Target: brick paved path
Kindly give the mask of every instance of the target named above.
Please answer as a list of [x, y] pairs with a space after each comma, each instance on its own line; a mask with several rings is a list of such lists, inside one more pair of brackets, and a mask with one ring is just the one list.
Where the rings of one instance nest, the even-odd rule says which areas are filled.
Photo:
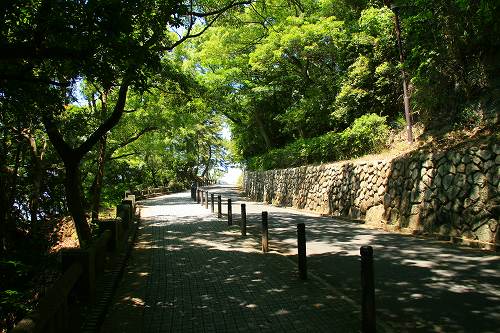
[[[246, 202], [252, 232], [258, 232], [257, 226], [262, 209], [269, 212], [270, 248], [289, 256], [295, 255], [296, 247], [295, 232], [297, 223], [302, 222], [306, 224], [308, 261], [308, 270], [331, 286], [356, 302], [360, 302], [359, 247], [363, 245], [370, 245], [374, 247], [377, 319], [396, 332], [500, 332], [500, 257], [497, 253], [452, 245], [447, 243], [370, 229], [358, 224], [290, 209], [270, 206], [260, 203]], [[210, 191], [219, 192], [233, 199], [234, 204], [233, 213], [239, 214], [238, 205], [244, 201], [233, 188], [213, 187]]]
[[[133, 253], [113, 306], [101, 332], [267, 332], [359, 332], [359, 246], [368, 244], [373, 246], [375, 254], [376, 294], [378, 331], [409, 332], [500, 332], [500, 257], [494, 253], [448, 245], [444, 243], [370, 229], [357, 224], [247, 201], [248, 238], [240, 238], [238, 226], [228, 228], [225, 219], [218, 219], [206, 209], [190, 201], [188, 192], [145, 201], [139, 240]], [[299, 221], [306, 223], [309, 279], [303, 283], [296, 278], [296, 225]], [[262, 255], [259, 248], [260, 215], [263, 210], [269, 211], [270, 254]], [[239, 221], [239, 203], [244, 202], [235, 189], [224, 187], [210, 187], [210, 191], [232, 198], [235, 224]], [[222, 211], [227, 212], [225, 204]]]
[[204, 208], [191, 202], [187, 192], [148, 200], [143, 203], [139, 238], [112, 307], [102, 328], [102, 332], [352, 332], [359, 330], [359, 308], [313, 278], [305, 282], [298, 280], [295, 264], [285, 257], [276, 253], [262, 254], [254, 237], [241, 238], [237, 225], [228, 229], [226, 220], [217, 219]]

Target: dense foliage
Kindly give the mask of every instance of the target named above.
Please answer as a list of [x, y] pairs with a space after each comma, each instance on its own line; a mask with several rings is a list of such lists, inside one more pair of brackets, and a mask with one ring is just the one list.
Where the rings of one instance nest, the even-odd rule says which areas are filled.
[[384, 144], [388, 134], [388, 127], [385, 123], [385, 118], [374, 114], [369, 114], [362, 116], [354, 121], [353, 125], [341, 132], [331, 132], [312, 138], [301, 138], [281, 148], [274, 148], [263, 154], [250, 158], [247, 164], [249, 168], [256, 170], [264, 170], [300, 166], [309, 164], [326, 162], [352, 158], [375, 152], [377, 148]]
[[124, 190], [139, 187], [166, 185], [179, 189], [202, 176], [206, 178], [225, 165], [221, 164], [225, 150], [221, 135], [222, 121], [202, 100], [203, 89], [182, 68], [182, 60], [175, 51], [177, 46], [200, 35], [222, 15], [245, 3], [233, 0], [221, 1], [85, 1], [9, 0], [0, 2], [0, 263], [2, 270], [0, 289], [0, 326], [12, 324], [12, 314], [27, 309], [19, 305], [32, 298], [26, 290], [19, 290], [46, 263], [42, 259], [52, 245], [52, 236], [59, 220], [68, 215], [72, 217], [81, 247], [88, 245], [92, 237], [91, 219], [98, 219], [100, 207], [113, 205], [121, 198]]
[[[358, 118], [368, 114], [376, 114], [385, 118], [391, 127], [404, 127], [402, 80], [402, 70], [407, 74], [413, 121], [419, 121], [429, 130], [449, 125], [473, 125], [498, 111], [499, 55], [500, 38], [498, 21], [499, 3], [493, 0], [471, 1], [458, 0], [454, 1], [408, 0], [393, 1], [359, 0], [286, 1], [274, 0], [254, 3], [213, 28], [198, 41], [191, 58], [198, 68], [202, 68], [201, 82], [208, 86], [219, 110], [231, 120], [235, 154], [251, 168], [283, 167], [305, 163], [356, 156], [360, 152], [348, 149], [343, 153], [342, 143], [336, 149], [325, 143], [337, 144], [338, 139]], [[370, 139], [370, 129], [366, 128], [367, 137], [359, 137], [363, 145], [376, 144], [362, 151], [375, 151], [383, 148], [383, 142]], [[395, 30], [395, 12], [400, 16], [403, 63], [400, 59]]]
[[[500, 49], [499, 2], [495, 0], [260, 0], [132, 1], [8, 0], [0, 2], [0, 267], [0, 308], [11, 313], [23, 313], [24, 293], [16, 288], [31, 278], [52, 244], [54, 230], [63, 216], [72, 216], [82, 246], [92, 240], [91, 219], [97, 219], [102, 208], [114, 206], [124, 190], [162, 185], [178, 190], [201, 178], [215, 178], [231, 158], [253, 169], [279, 168], [355, 157], [382, 149], [389, 130], [403, 127], [402, 72], [408, 79], [413, 118], [430, 130], [447, 126], [474, 126], [499, 112]], [[402, 55], [396, 42], [395, 12], [401, 20]], [[231, 127], [232, 142], [228, 145], [220, 134], [226, 123]]]

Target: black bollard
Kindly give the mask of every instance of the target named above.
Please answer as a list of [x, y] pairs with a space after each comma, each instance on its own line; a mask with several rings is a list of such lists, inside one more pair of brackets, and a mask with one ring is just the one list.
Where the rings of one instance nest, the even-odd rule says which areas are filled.
[[246, 236], [246, 204], [241, 204], [241, 220], [240, 224], [241, 234], [242, 236]]
[[232, 203], [231, 199], [228, 199], [227, 203], [228, 205], [228, 221], [227, 219], [228, 226], [231, 226], [233, 224], [232, 221]]
[[204, 204], [204, 190], [201, 190], [200, 193], [201, 198], [200, 203], [202, 207]]
[[268, 212], [264, 211], [262, 213], [262, 242], [261, 240], [262, 246], [262, 250], [263, 252], [267, 252], [269, 251], [268, 238]]
[[222, 196], [218, 195], [218, 218], [222, 218], [222, 206], [221, 197]]
[[213, 214], [214, 210], [214, 195], [215, 194], [211, 193], [211, 211]]
[[200, 191], [201, 190], [197, 189], [197, 198], [196, 202], [199, 203], [200, 203]]
[[304, 223], [301, 223], [297, 224], [297, 230], [298, 252], [298, 263], [299, 275], [300, 279], [304, 280], [307, 279], [307, 275], [306, 246], [306, 242], [305, 225]]
[[373, 262], [373, 250], [371, 246], [363, 246], [360, 248], [361, 260], [361, 277], [362, 299], [362, 333], [369, 333], [376, 332], [375, 303], [374, 279]]

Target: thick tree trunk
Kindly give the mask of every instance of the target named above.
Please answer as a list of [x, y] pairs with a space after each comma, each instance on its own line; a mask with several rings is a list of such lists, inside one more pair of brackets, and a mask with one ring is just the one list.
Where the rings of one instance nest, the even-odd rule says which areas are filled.
[[212, 157], [212, 149], [211, 145], [209, 145], [208, 150], [208, 157], [207, 157], [205, 166], [204, 170], [201, 175], [202, 178], [207, 178], [209, 173], [211, 157]]
[[106, 155], [106, 151], [107, 135], [104, 135], [101, 139], [99, 143], [98, 163], [96, 176], [95, 175], [92, 187], [92, 201], [91, 205], [92, 215], [92, 220], [98, 220], [99, 216], [100, 203], [102, 188], [103, 181], [105, 169]]
[[101, 138], [117, 124], [123, 114], [129, 85], [128, 80], [124, 80], [121, 85], [118, 94], [118, 98], [111, 114], [81, 145], [76, 148], [71, 147], [64, 139], [51, 114], [44, 114], [43, 121], [47, 133], [51, 142], [64, 163], [66, 172], [65, 179], [66, 200], [68, 204], [68, 208], [73, 218], [81, 247], [85, 246], [90, 242], [91, 236], [91, 232], [90, 227], [85, 216], [85, 201], [82, 189], [81, 179], [80, 164], [83, 158]]
[[[21, 146], [18, 142], [16, 149], [15, 158], [15, 164], [14, 168], [9, 167], [8, 164], [6, 155], [2, 154], [0, 158], [0, 256], [8, 250], [8, 232], [11, 228], [10, 224], [12, 224], [10, 211], [16, 195], [18, 171], [21, 158]], [[6, 148], [7, 146], [4, 141], [2, 146]]]
[[46, 147], [46, 142], [42, 145], [41, 149], [38, 149], [36, 141], [32, 134], [28, 132], [23, 134], [28, 141], [30, 147], [31, 159], [31, 178], [33, 187], [31, 193], [29, 206], [31, 223], [32, 223], [31, 227], [35, 227], [38, 220], [38, 212], [40, 204], [40, 197], [42, 180], [43, 164], [42, 166], [44, 154]]
[[[4, 174], [4, 170], [1, 170], [0, 179], [0, 258], [6, 250], [6, 246], [5, 227], [7, 218], [6, 213], [8, 209], [7, 204], [6, 192], [7, 190], [7, 176], [8, 175]], [[0, 164], [0, 168], [4, 168], [4, 165]]]
[[5, 164], [5, 170], [1, 170], [2, 172], [1, 188], [0, 189], [2, 192], [0, 197], [2, 201], [0, 205], [2, 209], [0, 214], [0, 254], [3, 252], [8, 251], [9, 232], [12, 232], [15, 227], [12, 217], [10, 213], [14, 204], [17, 193], [17, 188], [18, 172], [22, 156], [21, 143], [18, 142], [17, 145], [15, 157], [15, 165], [13, 169], [11, 169]]
[[[7, 196], [9, 168], [8, 169], [6, 158], [6, 154], [0, 154], [0, 258], [6, 250], [5, 226], [6, 222], [8, 206], [7, 208]], [[4, 152], [8, 151], [6, 142], [2, 139], [1, 146]]]
[[266, 147], [266, 148], [268, 151], [271, 147], [271, 141], [269, 137], [262, 121], [260, 117], [261, 116], [257, 114], [256, 113], [255, 118], [259, 132], [264, 140]]
[[85, 215], [85, 206], [83, 200], [84, 196], [83, 195], [81, 182], [80, 161], [74, 160], [65, 161], [65, 168], [66, 172], [64, 186], [65, 184], [66, 199], [70, 213], [73, 218], [80, 245], [80, 247], [84, 247], [91, 241], [91, 231]]

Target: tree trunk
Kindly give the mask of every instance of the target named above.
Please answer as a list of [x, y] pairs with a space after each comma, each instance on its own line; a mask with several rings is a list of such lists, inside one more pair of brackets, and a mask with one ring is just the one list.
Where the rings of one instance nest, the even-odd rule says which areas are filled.
[[[92, 220], [98, 220], [102, 187], [106, 158], [106, 154], [107, 132], [99, 139], [99, 144], [97, 162], [97, 172], [94, 178], [92, 186], [91, 197], [92, 197], [91, 204], [91, 212]], [[107, 109], [108, 103], [107, 104], [109, 90], [105, 89], [100, 95], [101, 102], [101, 106], [100, 115], [101, 121], [104, 121], [107, 113]], [[97, 114], [97, 107], [95, 101], [92, 101], [93, 107]]]
[[91, 241], [91, 231], [85, 215], [85, 206], [83, 200], [83, 195], [81, 182], [80, 161], [74, 160], [64, 162], [66, 172], [64, 185], [65, 185], [66, 198], [70, 214], [73, 218], [80, 245], [80, 247], [84, 247]]
[[0, 188], [2, 192], [1, 198], [2, 200], [1, 206], [0, 227], [0, 253], [8, 251], [8, 240], [9, 233], [15, 229], [15, 224], [10, 213], [14, 204], [17, 193], [17, 188], [18, 172], [22, 158], [22, 154], [21, 143], [17, 141], [17, 145], [15, 157], [15, 165], [13, 169], [9, 171], [7, 164], [5, 167], [5, 176], [2, 176], [2, 188]]
[[[8, 166], [7, 156], [4, 153], [0, 158], [0, 256], [8, 250], [8, 232], [11, 222], [11, 216], [10, 212], [16, 195], [17, 176], [21, 158], [21, 145], [19, 142], [16, 147], [15, 160], [15, 165], [13, 169]], [[3, 143], [3, 147], [7, 148], [7, 144]]]
[[25, 131], [23, 134], [28, 141], [30, 147], [31, 161], [31, 178], [33, 187], [31, 193], [29, 206], [31, 223], [32, 223], [31, 227], [35, 227], [38, 220], [37, 217], [40, 204], [40, 197], [42, 180], [43, 166], [42, 164], [45, 150], [46, 148], [46, 141], [43, 145], [39, 151], [36, 141], [33, 135], [29, 131]]
[[117, 124], [123, 114], [129, 85], [128, 79], [124, 79], [118, 93], [118, 98], [116, 102], [112, 113], [83, 143], [76, 148], [71, 147], [64, 139], [53, 117], [53, 114], [44, 114], [42, 119], [47, 133], [51, 142], [64, 163], [66, 173], [64, 182], [67, 202], [69, 211], [73, 218], [80, 244], [80, 248], [85, 246], [91, 241], [91, 232], [90, 227], [85, 216], [85, 200], [82, 189], [81, 179], [80, 164], [83, 158], [101, 138]]
[[[5, 228], [7, 209], [8, 211], [7, 202], [8, 175], [8, 170], [6, 154], [0, 154], [0, 258], [6, 250]], [[1, 145], [3, 151], [7, 153], [7, 145], [4, 138], [2, 138]]]
[[212, 156], [212, 149], [211, 145], [209, 145], [208, 150], [208, 156], [206, 160], [205, 168], [201, 175], [202, 178], [208, 178], [209, 171], [211, 158]]
[[92, 215], [92, 220], [98, 220], [99, 216], [100, 203], [101, 197], [102, 187], [105, 169], [106, 155], [106, 151], [107, 135], [104, 135], [99, 142], [98, 164], [97, 171], [96, 175], [95, 175], [92, 187], [92, 201], [91, 205]]
[[266, 150], [269, 150], [271, 147], [271, 140], [270, 140], [266, 130], [262, 121], [259, 114], [255, 114], [255, 118], [259, 132], [264, 140], [266, 146]]

